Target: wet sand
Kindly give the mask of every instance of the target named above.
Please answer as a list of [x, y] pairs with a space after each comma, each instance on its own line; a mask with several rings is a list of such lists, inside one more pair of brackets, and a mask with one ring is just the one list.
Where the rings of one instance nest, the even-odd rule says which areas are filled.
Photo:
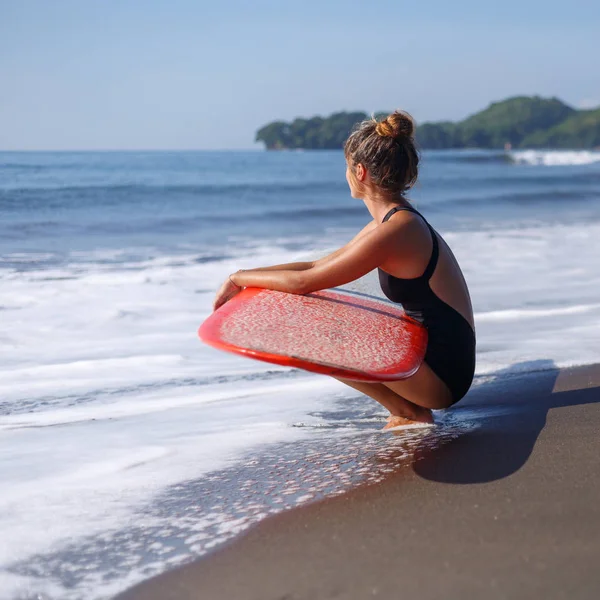
[[476, 387], [459, 405], [481, 415], [475, 428], [438, 448], [425, 444], [416, 451], [413, 462], [400, 467], [383, 482], [268, 518], [235, 540], [202, 559], [145, 582], [117, 597], [121, 600], [268, 600], [398, 598], [461, 600], [469, 598], [500, 599], [595, 599], [600, 597], [600, 407], [600, 365], [498, 378]]

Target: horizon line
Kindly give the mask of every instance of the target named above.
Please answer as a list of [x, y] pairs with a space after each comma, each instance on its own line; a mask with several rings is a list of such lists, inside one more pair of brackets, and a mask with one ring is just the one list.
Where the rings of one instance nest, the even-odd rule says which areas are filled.
[[241, 147], [239, 148], [68, 148], [64, 149], [52, 148], [47, 148], [33, 149], [29, 148], [9, 149], [4, 149], [0, 148], [0, 153], [8, 153], [12, 152], [16, 153], [39, 152], [51, 152], [56, 153], [63, 152], [67, 153], [72, 152], [160, 152], [225, 152], [248, 151], [263, 151], [267, 148], [255, 147]]

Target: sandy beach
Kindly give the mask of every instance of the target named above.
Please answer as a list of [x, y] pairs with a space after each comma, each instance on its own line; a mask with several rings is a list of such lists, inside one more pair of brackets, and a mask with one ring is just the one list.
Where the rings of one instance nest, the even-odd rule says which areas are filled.
[[434, 451], [425, 443], [417, 451], [411, 464], [403, 465], [381, 484], [356, 489], [345, 495], [274, 516], [203, 559], [143, 583], [119, 596], [119, 600], [272, 599], [345, 598], [349, 599], [413, 597], [422, 599], [507, 598], [597, 598], [600, 594], [600, 578], [596, 565], [600, 552], [600, 472], [597, 467], [600, 448], [600, 365], [506, 377], [485, 383], [473, 390], [461, 404], [481, 413], [479, 426]]

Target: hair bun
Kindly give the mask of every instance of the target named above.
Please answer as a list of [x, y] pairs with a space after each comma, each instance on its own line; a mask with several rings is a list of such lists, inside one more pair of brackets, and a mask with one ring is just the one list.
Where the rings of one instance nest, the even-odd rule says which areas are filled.
[[395, 139], [404, 137], [413, 138], [415, 126], [412, 118], [406, 113], [399, 111], [395, 111], [383, 120], [377, 123], [376, 128], [376, 133], [383, 137], [391, 137]]

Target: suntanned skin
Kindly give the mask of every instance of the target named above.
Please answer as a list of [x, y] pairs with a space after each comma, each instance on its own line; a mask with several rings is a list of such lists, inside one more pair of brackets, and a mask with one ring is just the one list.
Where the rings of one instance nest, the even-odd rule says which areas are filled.
[[[404, 197], [386, 193], [373, 183], [366, 168], [361, 163], [347, 168], [346, 175], [352, 197], [363, 200], [373, 219], [349, 243], [325, 257], [313, 262], [291, 263], [237, 272], [231, 275], [218, 291], [214, 304], [214, 310], [236, 295], [244, 287], [258, 287], [296, 294], [305, 294], [346, 284], [359, 278], [378, 267], [396, 277], [406, 279], [420, 276], [424, 271], [432, 252], [431, 232], [419, 217], [407, 211], [396, 212], [385, 224], [381, 221], [393, 206], [410, 205]], [[403, 380], [383, 383], [368, 383], [339, 379], [344, 383], [374, 399], [391, 412], [385, 429], [416, 422], [433, 423], [431, 410], [449, 407], [453, 400], [449, 390], [424, 361], [414, 376]], [[474, 326], [471, 302], [466, 284], [457, 262], [447, 245], [439, 235], [439, 261], [430, 282], [433, 291]]]

